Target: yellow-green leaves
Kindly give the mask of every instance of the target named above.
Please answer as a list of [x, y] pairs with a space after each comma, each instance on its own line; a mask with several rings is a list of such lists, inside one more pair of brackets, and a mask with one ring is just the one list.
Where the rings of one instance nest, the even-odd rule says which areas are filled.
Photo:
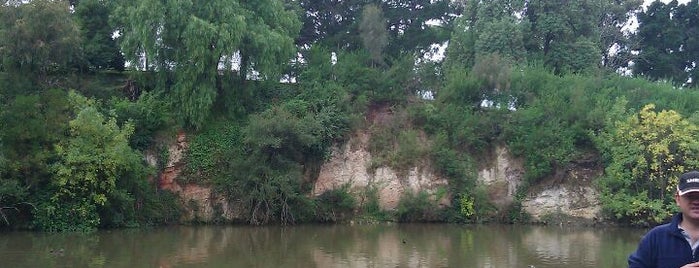
[[618, 124], [619, 129], [617, 133], [622, 139], [640, 146], [642, 150], [641, 154], [637, 155], [636, 166], [632, 169], [635, 175], [641, 177], [646, 175], [647, 179], [657, 184], [662, 197], [666, 192], [672, 192], [677, 181], [677, 176], [683, 172], [687, 165], [685, 159], [691, 156], [696, 156], [697, 152], [692, 152], [690, 144], [694, 143], [698, 132], [697, 126], [690, 123], [674, 110], [655, 112], [655, 105], [649, 103], [640, 111], [638, 115]]
[[[84, 226], [88, 228], [98, 227], [99, 219], [96, 208], [104, 206], [109, 202], [109, 198], [117, 189], [116, 185], [122, 175], [134, 165], [140, 164], [138, 153], [129, 147], [128, 139], [134, 130], [131, 124], [127, 123], [123, 126], [118, 126], [115, 118], [109, 116], [105, 117], [100, 111], [96, 102], [71, 91], [69, 97], [74, 108], [75, 117], [69, 122], [70, 132], [68, 139], [57, 145], [55, 149], [58, 156], [58, 161], [54, 166], [54, 174], [51, 183], [54, 190], [50, 201], [52, 206], [65, 214], [56, 214], [50, 209], [39, 212], [39, 218], [48, 216], [52, 220], [42, 219], [46, 224], [51, 225], [57, 222], [72, 222], [76, 216], [79, 222], [91, 222], [95, 225]], [[74, 209], [60, 208], [63, 206], [74, 206], [84, 209], [80, 212]], [[67, 228], [72, 228], [70, 223]]]
[[697, 136], [699, 135], [699, 128], [674, 110], [655, 111], [655, 104], [647, 104], [636, 114], [610, 125], [609, 129], [601, 135], [603, 142], [598, 141], [604, 152], [608, 153], [610, 162], [607, 166], [605, 177], [599, 180], [606, 210], [619, 219], [635, 223], [653, 223], [660, 222], [672, 212], [673, 204], [672, 198], [676, 185], [678, 176], [685, 171], [698, 168], [697, 159], [699, 155]]

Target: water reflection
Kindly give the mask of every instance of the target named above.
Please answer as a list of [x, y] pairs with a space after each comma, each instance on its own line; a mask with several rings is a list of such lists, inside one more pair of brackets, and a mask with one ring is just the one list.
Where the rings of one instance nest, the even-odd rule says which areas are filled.
[[92, 235], [64, 234], [12, 233], [0, 234], [0, 266], [7, 267], [274, 267], [526, 267], [532, 265], [538, 268], [567, 266], [574, 267], [626, 267], [626, 257], [635, 247], [644, 230], [608, 228], [597, 229], [536, 226], [493, 225], [401, 224], [393, 225], [349, 226], [339, 225], [312, 225], [288, 227], [209, 226], [205, 227], [172, 227], [147, 230], [124, 230], [100, 232]]

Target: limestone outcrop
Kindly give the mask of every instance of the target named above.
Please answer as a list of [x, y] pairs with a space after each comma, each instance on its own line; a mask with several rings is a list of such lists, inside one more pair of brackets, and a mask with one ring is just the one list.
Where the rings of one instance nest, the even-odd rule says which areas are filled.
[[[383, 210], [392, 210], [396, 208], [401, 197], [408, 191], [415, 193], [424, 191], [433, 196], [441, 189], [446, 189], [448, 181], [435, 175], [429, 169], [422, 167], [413, 167], [405, 174], [399, 173], [388, 167], [381, 167], [374, 170], [369, 170], [372, 160], [371, 152], [367, 151], [369, 136], [363, 133], [354, 137], [343, 146], [333, 148], [331, 159], [321, 166], [320, 173], [313, 186], [313, 195], [317, 196], [327, 191], [349, 185], [350, 191], [361, 196], [370, 186], [377, 190], [379, 205]], [[443, 196], [438, 202], [442, 205], [450, 205], [448, 196]]]
[[[372, 156], [368, 149], [369, 133], [358, 133], [343, 144], [333, 147], [331, 157], [321, 167], [317, 178], [313, 184], [312, 196], [317, 196], [327, 191], [348, 185], [351, 192], [363, 197], [369, 189], [375, 190], [381, 208], [385, 210], [393, 210], [397, 207], [401, 197], [408, 193], [428, 192], [442, 206], [450, 206], [450, 195], [437, 195], [448, 188], [448, 179], [437, 176], [428, 166], [413, 167], [406, 171], [397, 171], [387, 167], [371, 168]], [[522, 209], [531, 216], [532, 222], [548, 222], [555, 218], [578, 219], [589, 222], [598, 220], [600, 210], [599, 193], [594, 187], [592, 181], [602, 174], [602, 170], [590, 161], [574, 163], [565, 170], [556, 170], [555, 174], [539, 183], [529, 186], [524, 198], [520, 200]], [[181, 198], [186, 212], [181, 220], [185, 222], [197, 221], [201, 222], [226, 221], [239, 221], [243, 219], [239, 206], [223, 197], [215, 194], [211, 187], [188, 183], [184, 184], [177, 181], [183, 166], [183, 157], [187, 149], [186, 134], [181, 132], [177, 136], [176, 142], [169, 147], [169, 157], [157, 180], [160, 189], [168, 190], [178, 194]], [[521, 160], [513, 156], [505, 146], [496, 146], [491, 152], [479, 158], [478, 182], [488, 194], [489, 200], [496, 208], [496, 213], [502, 213], [516, 201], [516, 196], [524, 182], [525, 170]], [[148, 155], [147, 160], [154, 165], [157, 161], [153, 155]]]

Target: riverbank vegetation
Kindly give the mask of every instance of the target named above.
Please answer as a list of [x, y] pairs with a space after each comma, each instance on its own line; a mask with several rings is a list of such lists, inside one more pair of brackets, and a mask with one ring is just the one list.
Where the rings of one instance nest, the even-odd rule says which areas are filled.
[[[699, 95], [697, 88], [699, 1], [693, 0], [685, 4], [656, 2], [645, 8], [636, 0], [559, 5], [557, 1], [343, 1], [333, 4], [323, 0], [281, 1], [165, 1], [37, 0], [0, 2], [0, 224], [4, 228], [61, 231], [177, 223], [182, 210], [174, 194], [158, 189], [154, 178], [165, 165], [167, 151], [165, 139], [183, 128], [191, 137], [181, 181], [210, 185], [219, 193], [241, 203], [248, 224], [361, 221], [525, 221], [527, 217], [516, 204], [495, 220], [486, 196], [476, 182], [476, 156], [501, 143], [525, 161], [526, 179], [520, 193], [578, 158], [598, 154], [605, 173], [597, 181], [607, 220], [627, 224], [652, 224], [666, 220], [674, 208], [672, 197], [677, 177], [686, 170], [699, 168]], [[373, 167], [388, 166], [401, 171], [427, 160], [436, 172], [448, 179], [453, 207], [441, 207], [425, 192], [404, 196], [395, 212], [381, 211], [374, 191], [355, 197], [345, 187], [310, 198], [308, 193], [322, 163], [329, 158], [331, 145], [344, 143], [357, 130], [371, 131], [370, 150], [375, 157]], [[379, 127], [367, 125], [365, 118], [376, 110], [388, 110], [400, 119]], [[624, 32], [625, 21], [636, 14], [640, 23], [636, 32]], [[143, 159], [146, 152], [156, 152], [161, 162], [149, 166]], [[438, 45], [446, 47], [443, 60], [434, 58]]]

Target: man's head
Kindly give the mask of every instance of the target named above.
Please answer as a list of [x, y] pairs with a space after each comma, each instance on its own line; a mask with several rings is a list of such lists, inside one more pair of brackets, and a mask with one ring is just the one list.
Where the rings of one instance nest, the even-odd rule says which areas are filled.
[[680, 176], [675, 197], [676, 203], [682, 212], [683, 220], [681, 220], [687, 224], [692, 224], [695, 226], [699, 227], [699, 171], [691, 171], [686, 173], [685, 173]]
[[680, 176], [677, 188], [679, 195], [684, 195], [691, 192], [699, 192], [699, 171], [690, 171], [685, 173]]

